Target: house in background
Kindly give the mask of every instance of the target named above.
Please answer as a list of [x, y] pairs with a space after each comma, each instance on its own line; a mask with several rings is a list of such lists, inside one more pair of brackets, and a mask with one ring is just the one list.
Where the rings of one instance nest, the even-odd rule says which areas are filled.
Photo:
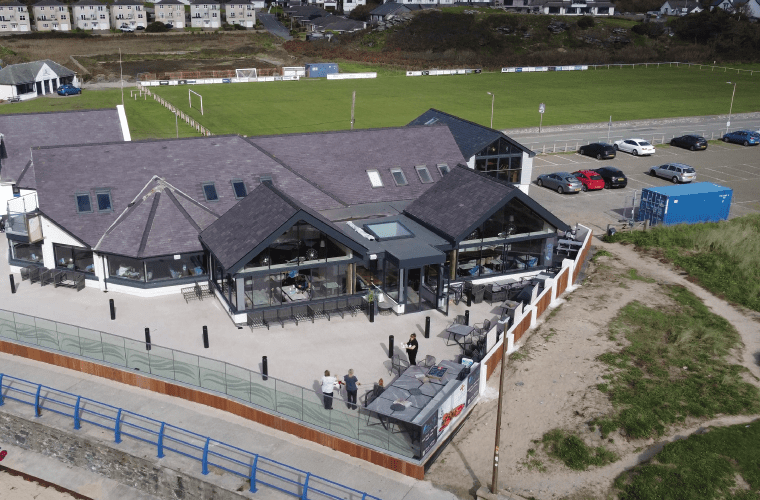
[[73, 23], [75, 27], [84, 30], [110, 30], [110, 17], [108, 5], [96, 0], [80, 0], [72, 5], [73, 13]]
[[12, 0], [0, 3], [0, 33], [5, 32], [29, 32], [31, 29], [30, 19], [27, 6], [17, 0]]
[[115, 0], [110, 6], [111, 26], [116, 29], [123, 27], [128, 27], [132, 29], [145, 28], [147, 25], [147, 16], [143, 2], [136, 0]]
[[155, 14], [155, 21], [161, 22], [165, 24], [169, 24], [176, 28], [185, 28], [186, 19], [185, 4], [179, 0], [161, 0], [160, 2], [154, 4]]
[[249, 0], [245, 1], [237, 0], [232, 0], [225, 4], [225, 22], [234, 25], [240, 25], [250, 29], [256, 25], [256, 8], [263, 8], [262, 4], [265, 3], [258, 0]]
[[42, 0], [32, 5], [36, 31], [70, 31], [72, 28], [69, 10], [67, 5], [56, 0]]
[[760, 2], [757, 0], [717, 0], [710, 5], [711, 12], [716, 8], [720, 8], [730, 13], [741, 13], [752, 19], [760, 19]]
[[192, 0], [190, 7], [191, 26], [197, 28], [215, 29], [221, 26], [220, 8], [219, 3], [215, 0]]
[[7, 100], [14, 99], [25, 100], [55, 92], [58, 87], [67, 83], [75, 83], [75, 72], [50, 60], [43, 60], [33, 62], [10, 65], [0, 69], [0, 99]]
[[681, 16], [698, 13], [703, 10], [697, 0], [668, 0], [661, 6], [660, 11], [661, 15], [676, 16]]
[[[607, 16], [613, 16], [615, 12], [613, 3], [603, 0], [529, 0], [531, 3], [532, 11], [552, 15], [567, 15], [571, 16], [580, 15]], [[513, 3], [519, 4], [525, 2], [522, 0], [513, 0]]]
[[343, 12], [347, 14], [351, 12], [355, 7], [366, 5], [366, 0], [343, 0], [343, 4], [342, 6]]

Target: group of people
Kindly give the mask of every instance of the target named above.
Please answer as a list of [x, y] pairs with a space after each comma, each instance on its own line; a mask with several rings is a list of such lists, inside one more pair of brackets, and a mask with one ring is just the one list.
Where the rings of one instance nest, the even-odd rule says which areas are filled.
[[[339, 381], [336, 377], [331, 375], [329, 370], [325, 370], [324, 375], [321, 380], [321, 387], [325, 409], [332, 410], [332, 406], [334, 395], [334, 391], [340, 389], [341, 385], [345, 385], [347, 397], [347, 404], [348, 408], [353, 410], [357, 409], [357, 401], [358, 385], [361, 385], [354, 373], [354, 369], [349, 369], [347, 374], [343, 377], [343, 381]], [[412, 333], [409, 340], [406, 345], [406, 348], [409, 359], [410, 365], [416, 365], [416, 357], [418, 349], [418, 344], [416, 340], [416, 334]], [[378, 386], [382, 391], [384, 388], [383, 379], [379, 379]]]

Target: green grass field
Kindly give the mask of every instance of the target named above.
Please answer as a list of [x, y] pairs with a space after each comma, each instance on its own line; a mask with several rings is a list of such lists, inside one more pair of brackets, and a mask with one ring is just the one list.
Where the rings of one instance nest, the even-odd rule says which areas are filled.
[[[494, 127], [499, 129], [538, 126], [538, 104], [546, 103], [543, 126], [573, 123], [606, 122], [611, 114], [614, 121], [638, 119], [721, 114], [728, 113], [732, 88], [726, 81], [738, 81], [733, 113], [760, 111], [760, 104], [755, 97], [760, 89], [760, 74], [754, 75], [696, 69], [659, 67], [638, 68], [592, 70], [581, 72], [559, 72], [510, 74], [492, 73], [465, 76], [407, 77], [396, 71], [382, 71], [377, 79], [337, 81], [303, 79], [298, 82], [283, 82], [193, 86], [193, 90], [203, 94], [205, 117], [196, 109], [188, 109], [188, 87], [155, 87], [151, 89], [190, 114], [216, 134], [233, 133], [254, 135], [350, 129], [351, 93], [356, 90], [356, 128], [402, 126], [432, 107], [486, 125], [490, 123], [491, 99], [485, 92], [495, 92]], [[343, 70], [372, 70], [357, 64], [344, 65]]]

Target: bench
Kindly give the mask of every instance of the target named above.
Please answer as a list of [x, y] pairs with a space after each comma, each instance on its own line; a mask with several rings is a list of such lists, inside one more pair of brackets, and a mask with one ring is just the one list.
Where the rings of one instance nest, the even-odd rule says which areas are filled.
[[209, 283], [200, 284], [196, 282], [193, 286], [189, 287], [182, 288], [181, 292], [187, 304], [191, 300], [203, 300], [204, 297], [209, 297], [213, 296], [213, 292]]
[[21, 100], [19, 96], [13, 96], [8, 99], [8, 101], [12, 103], [15, 102], [20, 102]]
[[85, 288], [85, 274], [81, 272], [70, 270], [63, 270], [53, 273], [53, 280], [55, 287], [61, 286], [66, 287], [73, 288], [79, 291]]

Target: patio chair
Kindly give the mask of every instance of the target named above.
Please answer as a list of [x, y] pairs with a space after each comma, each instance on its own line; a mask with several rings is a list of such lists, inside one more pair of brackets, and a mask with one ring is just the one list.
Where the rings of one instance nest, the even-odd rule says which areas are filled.
[[473, 285], [472, 290], [472, 302], [477, 304], [478, 303], [482, 303], [484, 298], [485, 289], [485, 285]]
[[314, 318], [310, 314], [307, 305], [303, 304], [304, 305], [294, 305], [292, 308], [292, 313], [297, 321], [305, 321], [310, 320], [314, 323]]
[[324, 305], [321, 301], [316, 303], [308, 304], [307, 307], [312, 318], [312, 322], [315, 319], [324, 318], [330, 319], [329, 313], [324, 312]]
[[265, 326], [263, 313], [260, 311], [256, 312], [250, 313], [247, 314], [247, 324], [253, 332], [253, 328], [256, 328]]
[[474, 325], [475, 329], [474, 336], [479, 338], [487, 334], [491, 327], [491, 320], [487, 319], [479, 326], [478, 324]]
[[263, 322], [269, 330], [271, 323], [279, 322], [283, 328], [285, 326], [278, 317], [278, 313], [276, 309], [271, 309], [263, 311]]
[[364, 397], [363, 406], [366, 407], [370, 404], [376, 399], [384, 392], [385, 388], [377, 383], [374, 383], [373, 389], [366, 392], [363, 397]]
[[285, 307], [277, 310], [277, 316], [281, 323], [284, 328], [284, 322], [289, 321], [294, 321], [298, 326], [298, 319], [294, 316], [293, 312], [292, 307]]
[[436, 365], [436, 359], [434, 356], [430, 355], [426, 355], [425, 359], [418, 365], [421, 366], [428, 368]]
[[338, 309], [338, 304], [337, 300], [329, 300], [324, 302], [324, 306], [323, 308], [324, 312], [330, 316], [333, 314], [339, 315], [342, 319], [344, 316], [343, 312]]
[[55, 269], [51, 269], [43, 272], [40, 276], [40, 282], [42, 287], [48, 284], [55, 284], [55, 274], [61, 271]]
[[349, 297], [348, 300], [348, 304], [351, 314], [355, 315], [362, 311], [363, 307], [363, 301], [362, 297]]
[[353, 315], [352, 311], [349, 307], [347, 298], [338, 298], [337, 301], [337, 309], [343, 313], [349, 313]]
[[408, 360], [403, 359], [400, 354], [396, 354], [392, 356], [391, 375], [394, 370], [398, 370], [399, 377], [403, 371], [410, 366]]
[[487, 285], [484, 294], [484, 298], [491, 306], [495, 302], [502, 302], [506, 300], [508, 291], [507, 287], [495, 283], [493, 284]]
[[46, 267], [41, 267], [35, 266], [30, 270], [29, 275], [29, 279], [31, 283], [34, 283], [40, 281], [41, 279], [42, 274], [48, 270]]
[[463, 325], [465, 324], [465, 316], [463, 315], [457, 315], [455, 319], [454, 320], [454, 324], [458, 324]]

